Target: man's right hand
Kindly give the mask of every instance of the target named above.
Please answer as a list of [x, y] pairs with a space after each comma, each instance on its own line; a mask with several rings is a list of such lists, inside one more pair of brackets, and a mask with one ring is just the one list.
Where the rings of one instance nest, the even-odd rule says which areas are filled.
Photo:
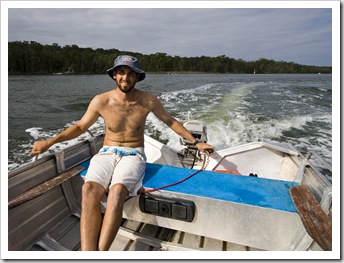
[[31, 151], [30, 156], [33, 156], [44, 153], [46, 151], [51, 147], [51, 145], [48, 140], [46, 141], [36, 141], [33, 146]]

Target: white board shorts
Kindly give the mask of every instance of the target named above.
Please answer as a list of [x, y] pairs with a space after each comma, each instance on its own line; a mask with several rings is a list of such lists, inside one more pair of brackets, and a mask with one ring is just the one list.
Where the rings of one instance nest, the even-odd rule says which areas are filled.
[[142, 187], [142, 181], [145, 173], [146, 163], [146, 158], [143, 147], [133, 148], [129, 147], [103, 146], [97, 154], [92, 157], [87, 173], [85, 177], [85, 182], [91, 181], [102, 185], [106, 191], [116, 184], [123, 184], [127, 189], [129, 193], [129, 196], [135, 196]]

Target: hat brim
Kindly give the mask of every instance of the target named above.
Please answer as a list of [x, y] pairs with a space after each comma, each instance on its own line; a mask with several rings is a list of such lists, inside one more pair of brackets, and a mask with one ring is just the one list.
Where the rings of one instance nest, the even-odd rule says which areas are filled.
[[[143, 78], [144, 80], [146, 75], [144, 71], [140, 70], [141, 69], [131, 67], [133, 71], [134, 71], [139, 74], [139, 77], [138, 82], [143, 80]], [[107, 72], [111, 79], [115, 80], [114, 76], [113, 78], [113, 72], [114, 74], [115, 68], [116, 68], [120, 66], [121, 66], [123, 65], [118, 65], [115, 67], [113, 67], [107, 70]], [[124, 65], [127, 66], [129, 65]]]

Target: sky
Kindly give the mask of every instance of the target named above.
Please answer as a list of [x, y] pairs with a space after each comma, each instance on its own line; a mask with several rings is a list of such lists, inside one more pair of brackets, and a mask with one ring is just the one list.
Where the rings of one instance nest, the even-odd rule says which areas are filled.
[[[146, 54], [153, 54], [161, 52], [171, 56], [191, 57], [208, 56], [213, 57], [225, 55], [232, 58], [252, 61], [264, 58], [282, 61], [293, 62], [304, 65], [332, 66], [332, 9], [323, 5], [319, 8], [313, 8], [316, 1], [310, 1], [300, 9], [297, 0], [287, 7], [275, 4], [270, 9], [271, 4], [261, 8], [245, 8], [248, 2], [243, 1], [238, 5], [221, 4], [215, 8], [210, 4], [205, 9], [199, 1], [186, 7], [178, 3], [169, 8], [156, 8], [156, 5], [140, 5], [135, 3], [118, 7], [100, 2], [95, 6], [100, 8], [74, 8], [69, 8], [65, 3], [52, 8], [47, 5], [42, 8], [8, 8], [8, 41], [35, 41], [42, 44], [50, 45], [56, 43], [62, 46], [74, 44], [83, 47], [110, 49], [114, 48], [123, 51], [131, 51]], [[136, 9], [135, 4], [141, 7]]]

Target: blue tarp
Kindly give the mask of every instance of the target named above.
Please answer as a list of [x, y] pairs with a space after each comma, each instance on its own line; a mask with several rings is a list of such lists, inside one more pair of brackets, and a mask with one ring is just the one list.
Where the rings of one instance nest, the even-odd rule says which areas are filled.
[[[298, 185], [298, 183], [279, 180], [274, 180], [256, 177], [231, 174], [209, 171], [201, 171], [194, 176], [180, 184], [163, 189], [164, 191], [168, 191], [216, 199], [249, 205], [257, 206], [292, 212], [297, 212], [295, 207], [289, 194], [289, 189], [294, 186]], [[143, 187], [147, 189], [152, 188], [156, 188], [177, 182], [187, 177], [198, 170], [195, 170], [164, 165], [147, 163], [146, 172], [143, 182]], [[86, 161], [80, 166], [88, 167], [90, 161]], [[85, 170], [81, 173], [82, 177], [86, 174], [87, 170]]]

